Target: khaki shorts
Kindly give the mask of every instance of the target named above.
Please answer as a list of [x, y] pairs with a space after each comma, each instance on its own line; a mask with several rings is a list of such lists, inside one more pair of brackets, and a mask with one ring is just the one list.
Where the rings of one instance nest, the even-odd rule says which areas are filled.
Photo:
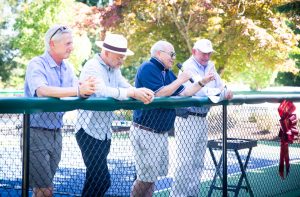
[[148, 131], [138, 128], [131, 126], [130, 137], [133, 149], [133, 153], [136, 164], [137, 176], [137, 180], [145, 182], [155, 182], [159, 176], [166, 176], [168, 172], [168, 165], [169, 161], [168, 150], [168, 133], [159, 134]]
[[[59, 163], [61, 159], [62, 143], [62, 136], [61, 131], [48, 131], [37, 129], [30, 128], [30, 135], [29, 168], [29, 183], [30, 187], [39, 188], [47, 188], [53, 186], [53, 179]], [[22, 136], [21, 139], [22, 142]], [[22, 151], [22, 145], [21, 148]]]

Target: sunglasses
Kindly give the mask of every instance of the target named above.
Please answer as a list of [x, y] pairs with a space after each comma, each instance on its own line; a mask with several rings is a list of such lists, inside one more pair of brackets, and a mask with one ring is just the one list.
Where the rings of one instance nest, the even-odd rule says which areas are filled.
[[174, 52], [169, 52], [171, 53], [161, 50], [160, 51], [165, 53], [169, 55], [172, 59], [175, 59], [176, 57], [176, 53]]
[[63, 32], [64, 31], [68, 28], [64, 26], [63, 26], [61, 27], [60, 27], [54, 32], [50, 38], [50, 41], [58, 32], [59, 31]]

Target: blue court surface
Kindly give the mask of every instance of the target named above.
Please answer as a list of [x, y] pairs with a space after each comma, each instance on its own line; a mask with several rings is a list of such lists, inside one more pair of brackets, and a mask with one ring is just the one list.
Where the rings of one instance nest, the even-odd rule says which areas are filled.
[[[81, 155], [73, 134], [67, 134], [63, 139], [63, 146], [62, 159], [54, 180], [55, 196], [80, 196], [85, 176], [85, 167], [82, 160]], [[129, 196], [132, 184], [135, 179], [135, 167], [133, 158], [131, 154], [130, 142], [128, 138], [113, 139], [110, 153], [108, 163], [111, 174], [112, 185], [107, 193], [108, 196]], [[8, 135], [0, 137], [0, 146], [0, 197], [11, 196], [21, 196], [21, 155], [19, 147], [19, 139], [15, 136]], [[261, 169], [277, 166], [279, 161], [279, 146], [274, 146], [277, 142], [271, 142], [274, 144], [260, 143], [253, 149], [248, 166], [247, 171], [258, 171]], [[170, 165], [168, 177], [161, 177], [156, 184], [156, 193], [168, 190], [172, 183], [172, 177], [174, 170], [172, 166], [176, 165], [174, 158], [174, 150], [170, 147], [174, 147], [174, 139], [170, 137], [170, 144], [169, 148], [170, 156]], [[205, 169], [203, 173], [202, 180], [204, 182], [212, 180], [215, 170], [211, 157], [207, 150], [205, 165]], [[241, 172], [240, 171], [236, 158], [233, 152], [228, 152], [228, 174], [231, 176]], [[296, 146], [290, 146], [290, 155], [291, 163], [300, 161], [299, 150]], [[245, 160], [247, 151], [242, 150], [240, 153], [242, 160]], [[215, 156], [219, 157], [222, 152], [218, 151]]]

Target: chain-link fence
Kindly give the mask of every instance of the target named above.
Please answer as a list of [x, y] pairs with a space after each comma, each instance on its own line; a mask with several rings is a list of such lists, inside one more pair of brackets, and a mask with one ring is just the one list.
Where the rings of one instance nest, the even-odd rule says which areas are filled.
[[[146, 182], [155, 181], [154, 196], [179, 196], [183, 193], [187, 196], [223, 196], [225, 180], [229, 196], [283, 196], [287, 193], [299, 189], [300, 185], [297, 180], [300, 173], [299, 139], [290, 145], [289, 152], [291, 166], [290, 173], [286, 179], [282, 180], [278, 173], [280, 146], [278, 135], [279, 129], [279, 116], [277, 110], [279, 103], [284, 97], [267, 96], [256, 100], [236, 97], [229, 104], [225, 102], [220, 105], [211, 106], [207, 114], [191, 110], [186, 117], [174, 116], [175, 110], [170, 108], [197, 106], [211, 103], [197, 98], [167, 98], [157, 99], [150, 106], [145, 106], [137, 101], [115, 101], [111, 99], [103, 100], [95, 98], [86, 100], [74, 99], [65, 100], [47, 99], [34, 99], [29, 101], [21, 98], [16, 100], [8, 98], [0, 99], [0, 192], [1, 196], [22, 196], [31, 195], [34, 188], [44, 188], [53, 187], [53, 195], [58, 196], [81, 196], [83, 192], [90, 195], [94, 192], [95, 196], [102, 196], [100, 189], [106, 191], [105, 196], [129, 196], [135, 180]], [[225, 173], [222, 159], [222, 142], [224, 135], [227, 139], [227, 154], [225, 158]], [[297, 106], [300, 96], [291, 95], [287, 98], [294, 100]], [[148, 116], [141, 116], [134, 110], [146, 110]], [[30, 124], [26, 123], [22, 111], [29, 115]], [[29, 146], [23, 147], [21, 141], [28, 139]], [[30, 154], [24, 155], [23, 148], [28, 148]], [[24, 132], [29, 132], [29, 136], [24, 137]], [[25, 179], [29, 180], [28, 185], [24, 184]], [[28, 173], [26, 177], [26, 157]], [[153, 108], [160, 109], [156, 112]], [[54, 111], [66, 111], [65, 113]]]

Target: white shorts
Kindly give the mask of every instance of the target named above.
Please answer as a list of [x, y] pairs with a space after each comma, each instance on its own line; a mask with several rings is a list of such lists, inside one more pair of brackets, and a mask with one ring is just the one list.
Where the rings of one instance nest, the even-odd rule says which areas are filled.
[[168, 165], [169, 161], [168, 150], [168, 133], [158, 134], [160, 133], [155, 133], [131, 126], [130, 137], [133, 149], [133, 153], [136, 164], [137, 176], [137, 180], [145, 182], [155, 182], [159, 176], [166, 176], [168, 172]]

